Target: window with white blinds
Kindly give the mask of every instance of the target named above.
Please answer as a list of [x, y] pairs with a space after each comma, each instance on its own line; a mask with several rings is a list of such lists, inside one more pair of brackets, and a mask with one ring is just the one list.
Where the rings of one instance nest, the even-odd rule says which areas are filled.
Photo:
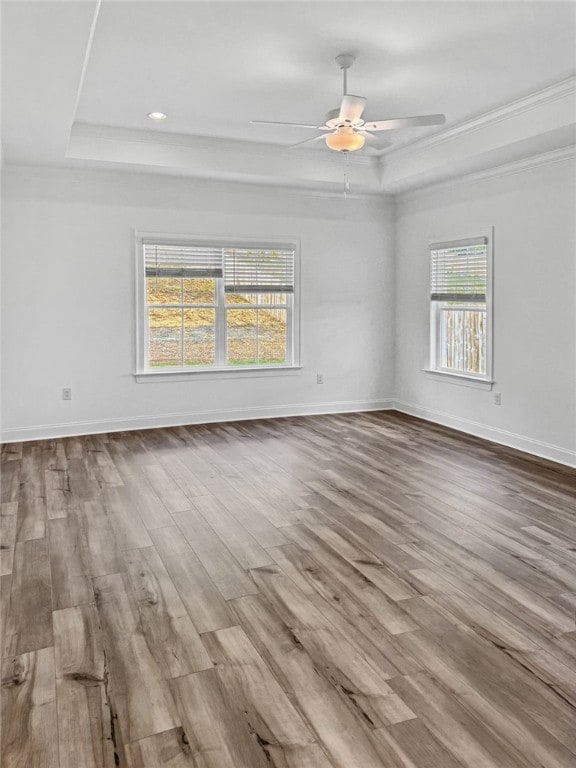
[[431, 328], [430, 337], [430, 367], [431, 371], [478, 379], [489, 379], [491, 375], [491, 293], [490, 286], [491, 264], [491, 236], [479, 236], [431, 243], [429, 247]]
[[177, 241], [171, 238], [141, 237], [138, 241], [138, 316], [139, 326], [138, 373], [176, 373], [210, 370], [231, 370], [297, 367], [298, 359], [295, 303], [297, 290], [296, 277], [296, 246], [252, 245], [230, 243]]
[[294, 250], [269, 249], [265, 250], [245, 249], [229, 249], [224, 252], [224, 265], [225, 291], [233, 293], [294, 293]]
[[144, 243], [144, 250], [145, 272], [147, 277], [165, 277], [169, 278], [180, 277], [211, 277], [218, 278], [223, 276], [223, 252], [222, 247], [205, 245], [179, 245], [156, 243]]
[[480, 238], [463, 240], [452, 243], [435, 243], [430, 246], [431, 256], [431, 301], [453, 301], [486, 302], [487, 266], [487, 238]]

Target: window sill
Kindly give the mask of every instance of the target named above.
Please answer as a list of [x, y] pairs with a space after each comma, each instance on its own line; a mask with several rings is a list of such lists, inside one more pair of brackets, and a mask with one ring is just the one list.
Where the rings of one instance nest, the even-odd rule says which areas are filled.
[[236, 369], [224, 368], [206, 368], [192, 370], [188, 369], [166, 370], [149, 370], [136, 372], [134, 376], [137, 383], [153, 383], [177, 381], [189, 381], [193, 379], [212, 380], [221, 380], [243, 378], [252, 378], [297, 375], [302, 368], [299, 364], [291, 366], [272, 366], [268, 367], [258, 366], [247, 366]]
[[494, 383], [493, 379], [481, 378], [469, 375], [429, 369], [424, 369], [424, 373], [436, 380], [451, 384], [491, 391]]

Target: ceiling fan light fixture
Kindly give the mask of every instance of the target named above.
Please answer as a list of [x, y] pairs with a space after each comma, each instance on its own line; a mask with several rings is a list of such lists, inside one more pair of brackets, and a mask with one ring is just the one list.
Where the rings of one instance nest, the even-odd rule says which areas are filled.
[[353, 128], [349, 127], [339, 127], [337, 131], [326, 136], [326, 145], [333, 150], [343, 152], [352, 152], [361, 149], [365, 143], [365, 137], [355, 132]]

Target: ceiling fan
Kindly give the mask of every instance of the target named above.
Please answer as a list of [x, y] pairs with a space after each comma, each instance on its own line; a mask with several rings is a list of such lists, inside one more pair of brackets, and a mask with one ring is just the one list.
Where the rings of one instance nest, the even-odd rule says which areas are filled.
[[316, 136], [294, 144], [291, 148], [317, 141], [323, 140], [330, 149], [346, 153], [356, 151], [363, 147], [367, 139], [376, 144], [379, 149], [387, 145], [379, 142], [373, 133], [382, 131], [413, 127], [441, 125], [445, 123], [445, 116], [441, 114], [407, 117], [365, 122], [362, 117], [366, 102], [366, 98], [347, 93], [347, 72], [355, 60], [355, 55], [345, 53], [337, 56], [335, 60], [343, 73], [343, 97], [340, 107], [329, 112], [324, 125], [305, 124], [275, 121], [255, 120], [250, 122], [257, 124], [280, 125], [324, 131], [322, 135]]

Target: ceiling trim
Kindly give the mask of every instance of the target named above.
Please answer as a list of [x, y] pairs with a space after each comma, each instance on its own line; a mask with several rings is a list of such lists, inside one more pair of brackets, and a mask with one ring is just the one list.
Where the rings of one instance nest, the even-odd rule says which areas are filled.
[[[189, 134], [173, 133], [142, 129], [135, 129], [76, 122], [73, 127], [72, 138], [94, 139], [100, 141], [118, 141], [129, 143], [148, 145], [163, 145], [208, 150], [216, 148], [219, 153], [248, 155], [269, 158], [271, 153], [286, 153], [301, 155], [317, 158], [321, 157], [322, 161], [342, 166], [342, 155], [331, 150], [327, 152], [305, 148], [291, 148], [287, 145], [275, 143], [240, 139], [231, 139], [201, 134]], [[373, 166], [381, 164], [381, 156], [353, 153], [349, 159], [352, 164]]]
[[[351, 201], [370, 200], [401, 204], [434, 192], [446, 191], [453, 188], [517, 174], [558, 163], [576, 160], [576, 144], [510, 162], [499, 164], [485, 170], [459, 175], [450, 179], [398, 193], [362, 191], [348, 194], [347, 199]], [[293, 186], [282, 186], [237, 180], [225, 181], [218, 179], [205, 179], [171, 174], [153, 175], [154, 179], [182, 180], [188, 188], [196, 185], [201, 189], [207, 184], [213, 188], [228, 191], [242, 187], [245, 193], [259, 195], [262, 188], [273, 187], [280, 195], [296, 198], [325, 199], [344, 199], [341, 191]], [[95, 173], [102, 178], [108, 176], [117, 182], [119, 172], [127, 177], [152, 175], [145, 170], [106, 169], [101, 167], [79, 167], [60, 165], [35, 165], [4, 163], [4, 173], [8, 176], [13, 174], [33, 180], [45, 177], [46, 173], [64, 172], [70, 181], [85, 182], [87, 174]]]
[[22, 178], [32, 181], [45, 179], [48, 175], [59, 174], [65, 175], [66, 183], [86, 183], [87, 179], [98, 186], [100, 179], [110, 179], [117, 185], [121, 177], [128, 185], [133, 178], [146, 177], [154, 180], [156, 184], [175, 182], [183, 184], [189, 190], [203, 191], [209, 186], [211, 190], [225, 193], [241, 191], [243, 196], [250, 195], [261, 197], [263, 190], [270, 189], [274, 190], [274, 196], [298, 199], [339, 200], [344, 204], [357, 202], [381, 204], [383, 202], [393, 204], [396, 196], [385, 192], [352, 189], [344, 198], [343, 190], [293, 185], [281, 185], [271, 182], [240, 180], [224, 180], [220, 178], [207, 178], [171, 173], [155, 174], [147, 166], [103, 167], [101, 163], [79, 166], [75, 164], [42, 165], [19, 163], [4, 163], [3, 178]]
[[396, 149], [392, 148], [383, 152], [382, 156], [384, 160], [392, 157], [396, 159], [404, 155], [412, 155], [444, 143], [458, 137], [496, 124], [500, 122], [540, 107], [547, 103], [576, 94], [576, 74], [544, 88], [485, 112], [457, 123], [431, 135], [404, 145]]
[[557, 163], [576, 159], [576, 145], [571, 145], [514, 161], [498, 165], [481, 171], [460, 175], [454, 178], [424, 186], [394, 195], [395, 199], [401, 203], [424, 196], [432, 192], [445, 191], [463, 185], [468, 185], [516, 174]]
[[102, 2], [102, 0], [96, 0], [95, 7], [89, 33], [85, 52], [81, 71], [78, 86], [70, 129], [73, 127], [81, 97], [92, 48]]

